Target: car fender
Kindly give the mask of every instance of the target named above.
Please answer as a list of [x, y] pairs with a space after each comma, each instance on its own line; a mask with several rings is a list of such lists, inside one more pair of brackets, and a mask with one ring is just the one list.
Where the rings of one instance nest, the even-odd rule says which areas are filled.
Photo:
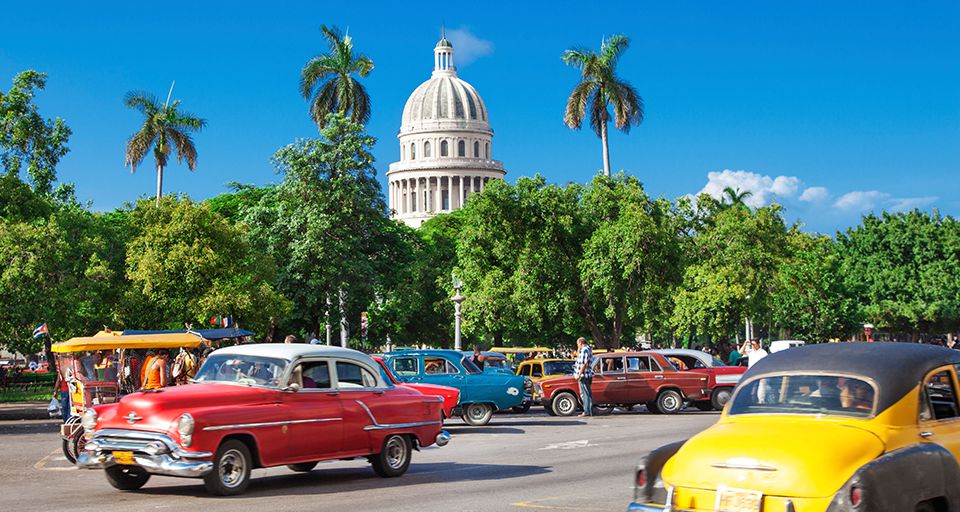
[[[897, 510], [913, 510], [918, 502], [944, 497], [948, 503], [960, 503], [960, 466], [953, 454], [939, 444], [925, 443], [905, 447], [885, 454], [860, 467], [835, 495], [826, 512]], [[850, 501], [851, 491], [855, 485], [861, 489], [862, 502], [856, 509]]]
[[643, 459], [638, 467], [638, 471], [643, 470], [646, 474], [646, 484], [642, 487], [637, 487], [635, 491], [635, 500], [640, 503], [651, 503], [663, 499], [663, 496], [654, 495], [657, 491], [656, 484], [660, 477], [660, 474], [667, 461], [685, 444], [686, 440], [682, 440], [662, 446], [652, 451]]

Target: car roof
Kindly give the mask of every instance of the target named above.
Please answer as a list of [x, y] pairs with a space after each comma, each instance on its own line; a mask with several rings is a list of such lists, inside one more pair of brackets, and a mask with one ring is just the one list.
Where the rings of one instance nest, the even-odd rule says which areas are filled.
[[230, 354], [280, 358], [288, 360], [292, 360], [303, 357], [334, 357], [357, 360], [371, 364], [371, 357], [359, 351], [346, 348], [322, 345], [313, 345], [300, 343], [286, 344], [274, 343], [270, 344], [264, 343], [262, 344], [247, 344], [217, 349], [216, 354]]
[[447, 349], [417, 349], [413, 350], [404, 350], [387, 352], [383, 354], [385, 357], [406, 356], [417, 356], [421, 355], [428, 356], [441, 356], [445, 355], [450, 356], [454, 356], [460, 358], [464, 357], [463, 353], [459, 351]]
[[711, 366], [713, 361], [713, 356], [705, 352], [697, 350], [681, 348], [674, 349], [652, 349], [647, 352], [657, 353], [663, 355], [681, 355], [695, 357], [703, 361], [707, 361]]
[[960, 352], [940, 346], [911, 343], [883, 342], [837, 342], [833, 343], [810, 344], [771, 354], [758, 361], [744, 374], [742, 382], [746, 382], [760, 376], [790, 372], [832, 373], [862, 376], [875, 382], [878, 387], [878, 413], [891, 406], [918, 386], [927, 373], [938, 367], [960, 363]]

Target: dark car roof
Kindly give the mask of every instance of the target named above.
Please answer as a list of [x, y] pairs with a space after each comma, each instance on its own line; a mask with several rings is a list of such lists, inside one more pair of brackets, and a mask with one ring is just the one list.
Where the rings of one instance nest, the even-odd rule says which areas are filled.
[[878, 413], [891, 406], [916, 387], [928, 372], [940, 366], [960, 363], [960, 352], [940, 346], [911, 343], [881, 342], [840, 342], [808, 345], [789, 349], [769, 355], [759, 361], [745, 373], [742, 382], [764, 375], [788, 372], [816, 372], [858, 375], [873, 380], [878, 386]]

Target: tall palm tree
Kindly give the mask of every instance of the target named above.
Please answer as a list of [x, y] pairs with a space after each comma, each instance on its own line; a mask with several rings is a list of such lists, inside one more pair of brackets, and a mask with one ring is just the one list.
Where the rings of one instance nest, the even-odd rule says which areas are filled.
[[590, 127], [601, 138], [603, 149], [604, 176], [610, 176], [610, 169], [607, 126], [610, 118], [608, 107], [612, 107], [615, 126], [624, 133], [628, 133], [632, 125], [639, 125], [643, 120], [644, 114], [643, 101], [633, 86], [616, 75], [616, 66], [619, 58], [629, 45], [629, 39], [622, 35], [617, 35], [602, 40], [599, 53], [590, 49], [580, 48], [565, 51], [561, 58], [566, 64], [579, 69], [582, 74], [581, 81], [574, 88], [568, 99], [564, 116], [565, 123], [572, 129], [580, 129], [589, 109], [590, 113]]
[[315, 56], [306, 63], [301, 71], [300, 92], [310, 103], [309, 114], [321, 129], [325, 126], [327, 113], [349, 114], [352, 121], [364, 124], [369, 120], [371, 113], [370, 98], [365, 88], [355, 76], [366, 77], [374, 68], [373, 61], [364, 55], [355, 53], [352, 38], [348, 35], [342, 35], [337, 27], [321, 26], [321, 31], [329, 46], [328, 53]]
[[741, 207], [747, 207], [745, 200], [754, 194], [750, 191], [742, 191], [738, 188], [734, 189], [733, 187], [727, 186], [723, 190], [721, 202], [726, 205], [732, 207], [736, 206]]
[[176, 150], [178, 163], [186, 162], [190, 171], [195, 170], [197, 161], [197, 150], [189, 133], [200, 131], [206, 124], [205, 120], [179, 110], [180, 101], [169, 102], [162, 104], [151, 94], [132, 90], [125, 96], [125, 105], [142, 113], [145, 117], [144, 122], [139, 131], [129, 138], [126, 146], [125, 165], [129, 165], [132, 174], [152, 147], [157, 167], [157, 182], [156, 203], [159, 207], [159, 200], [162, 194], [163, 173], [172, 147]]

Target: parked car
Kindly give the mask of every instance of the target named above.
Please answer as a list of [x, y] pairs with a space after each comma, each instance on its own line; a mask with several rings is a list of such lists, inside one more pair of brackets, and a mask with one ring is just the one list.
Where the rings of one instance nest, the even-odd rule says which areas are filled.
[[460, 392], [457, 388], [439, 385], [423, 383], [407, 383], [401, 382], [384, 361], [383, 356], [371, 356], [377, 362], [386, 381], [396, 385], [408, 387], [419, 391], [425, 395], [432, 396], [440, 396], [443, 400], [443, 405], [442, 410], [443, 414], [442, 419], [447, 419], [453, 416], [453, 412], [459, 404]]
[[416, 350], [412, 351], [391, 352], [383, 355], [387, 364], [401, 382], [408, 383], [427, 383], [454, 387], [460, 390], [460, 405], [454, 414], [460, 414], [465, 423], [475, 426], [486, 425], [491, 419], [494, 411], [511, 409], [523, 405], [525, 381], [522, 377], [494, 372], [486, 373], [477, 368], [469, 359], [460, 352], [452, 350]]
[[796, 348], [805, 345], [805, 341], [793, 340], [779, 340], [770, 342], [770, 348], [769, 353], [775, 353], [792, 348]]
[[[681, 411], [686, 402], [696, 402], [709, 399], [708, 377], [702, 374], [676, 370], [663, 355], [651, 352], [610, 352], [594, 355], [594, 375], [592, 386], [594, 405], [601, 409], [611, 409], [618, 406], [627, 407], [644, 404], [650, 412], [672, 414]], [[534, 395], [541, 397], [541, 402], [550, 415], [571, 416], [581, 407], [578, 384], [573, 375], [546, 379], [534, 384]]]
[[573, 374], [574, 361], [571, 359], [535, 359], [522, 361], [517, 368], [516, 374], [529, 377], [535, 382], [550, 378]]
[[663, 355], [668, 358], [674, 358], [682, 362], [687, 370], [708, 376], [707, 386], [710, 390], [710, 395], [708, 399], [693, 402], [693, 405], [702, 410], [722, 410], [732, 394], [734, 388], [746, 371], [747, 367], [729, 366], [719, 359], [703, 351], [687, 349], [657, 349], [650, 351]]
[[212, 353], [194, 377], [197, 383], [129, 394], [117, 403], [88, 408], [81, 419], [87, 442], [76, 463], [80, 468], [103, 469], [111, 485], [122, 490], [138, 490], [154, 475], [202, 478], [209, 493], [229, 496], [245, 491], [253, 468], [287, 465], [293, 471], [308, 472], [321, 460], [367, 458], [378, 475], [385, 477], [401, 476], [409, 467], [413, 447], [447, 444], [450, 435], [441, 430], [441, 398], [387, 382], [370, 356], [349, 349], [305, 344], [253, 344], [221, 349]]
[[[484, 362], [482, 370], [486, 372], [502, 373], [511, 375], [515, 373], [510, 363], [504, 354], [490, 351], [484, 351], [480, 353], [488, 357]], [[463, 351], [462, 354], [472, 362], [474, 351]]]
[[671, 444], [651, 452], [637, 469], [635, 499], [628, 511], [686, 511], [703, 509], [812, 512], [877, 511], [916, 512], [955, 511], [960, 503], [960, 404], [958, 400], [960, 352], [937, 346], [906, 343], [850, 343], [815, 344], [772, 354], [757, 362], [744, 376], [718, 423], [689, 439]]

